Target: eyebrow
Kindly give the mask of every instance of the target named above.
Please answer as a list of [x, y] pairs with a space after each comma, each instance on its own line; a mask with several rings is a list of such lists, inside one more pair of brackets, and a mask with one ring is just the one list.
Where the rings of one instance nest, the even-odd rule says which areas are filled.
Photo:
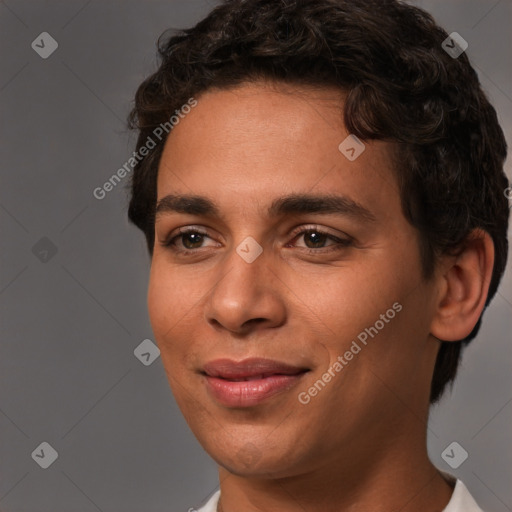
[[[326, 194], [322, 195], [308, 194], [290, 194], [274, 200], [268, 210], [269, 217], [297, 214], [328, 214], [332, 213], [351, 217], [368, 222], [376, 222], [376, 217], [370, 210], [353, 200], [344, 196]], [[166, 213], [181, 213], [193, 215], [221, 218], [219, 207], [210, 199], [204, 196], [192, 195], [177, 195], [169, 194], [158, 200], [155, 211], [155, 219]]]

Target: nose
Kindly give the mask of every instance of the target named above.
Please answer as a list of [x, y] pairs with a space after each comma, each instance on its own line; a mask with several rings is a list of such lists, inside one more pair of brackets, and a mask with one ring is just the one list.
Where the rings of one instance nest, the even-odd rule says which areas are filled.
[[244, 334], [253, 330], [281, 326], [286, 320], [286, 311], [281, 282], [277, 277], [277, 272], [272, 268], [272, 255], [264, 250], [256, 259], [243, 258], [234, 248], [232, 252], [219, 268], [219, 277], [209, 294], [208, 299], [205, 303], [205, 319], [216, 329], [225, 329], [233, 333]]

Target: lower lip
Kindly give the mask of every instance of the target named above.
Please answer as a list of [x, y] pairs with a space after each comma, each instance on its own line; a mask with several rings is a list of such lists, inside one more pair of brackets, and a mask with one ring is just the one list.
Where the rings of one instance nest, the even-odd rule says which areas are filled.
[[231, 381], [215, 377], [206, 376], [207, 388], [213, 397], [221, 404], [228, 407], [250, 407], [258, 404], [284, 391], [288, 390], [296, 384], [304, 374], [304, 373], [293, 375], [273, 375], [265, 378], [246, 381]]

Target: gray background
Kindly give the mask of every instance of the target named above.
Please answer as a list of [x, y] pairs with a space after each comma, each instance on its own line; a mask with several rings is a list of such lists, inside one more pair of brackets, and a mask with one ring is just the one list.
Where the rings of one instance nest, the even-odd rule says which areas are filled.
[[[217, 488], [216, 468], [186, 427], [172, 396], [160, 359], [145, 367], [134, 355], [134, 350], [145, 338], [153, 338], [145, 306], [149, 263], [142, 234], [126, 221], [127, 194], [121, 183], [101, 201], [93, 197], [92, 190], [101, 185], [130, 157], [135, 141], [123, 124], [138, 83], [155, 68], [155, 40], [166, 27], [187, 28], [205, 15], [215, 3], [204, 1], [37, 1], [10, 0], [0, 3], [0, 108], [2, 185], [0, 189], [1, 256], [0, 289], [1, 339], [0, 376], [0, 510], [7, 512], [183, 511], [198, 505]], [[462, 478], [482, 507], [491, 512], [512, 510], [511, 470], [512, 378], [510, 370], [511, 356], [512, 282], [510, 266], [497, 296], [485, 315], [482, 331], [466, 352], [454, 391], [433, 409], [428, 436], [429, 451], [436, 466]], [[468, 53], [498, 111], [507, 139], [511, 142], [512, 100], [512, 0], [431, 1], [415, 2], [433, 13], [448, 32], [457, 31], [469, 42]], [[470, 454], [457, 470], [450, 469], [440, 454], [454, 440]], [[58, 49], [47, 59], [42, 59], [30, 45], [45, 30], [58, 41]], [[44, 441], [58, 451], [58, 459], [47, 469], [42, 469], [30, 455]], [[46, 236], [57, 249], [56, 255], [45, 240]], [[506, 170], [511, 178], [510, 159]]]

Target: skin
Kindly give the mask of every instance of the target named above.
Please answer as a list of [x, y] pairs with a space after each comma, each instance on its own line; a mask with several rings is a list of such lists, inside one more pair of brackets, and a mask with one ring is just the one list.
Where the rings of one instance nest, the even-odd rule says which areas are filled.
[[[176, 125], [168, 138], [160, 164], [156, 201], [169, 194], [195, 194], [209, 197], [219, 206], [220, 218], [164, 211], [157, 218], [148, 292], [149, 316], [172, 391], [180, 408], [197, 439], [219, 466], [222, 512], [286, 511], [441, 511], [451, 498], [452, 486], [429, 461], [425, 444], [430, 386], [439, 340], [459, 340], [471, 331], [483, 309], [493, 263], [493, 246], [487, 233], [476, 232], [461, 255], [442, 258], [432, 279], [422, 279], [417, 231], [404, 218], [394, 174], [391, 142], [365, 141], [365, 151], [354, 161], [347, 160], [337, 147], [349, 135], [342, 123], [343, 94], [331, 88], [315, 89], [257, 82], [226, 90], [210, 90], [198, 97], [198, 105]], [[205, 363], [220, 358], [240, 360], [250, 357], [264, 357], [311, 369], [295, 387], [251, 408], [221, 406], [209, 394], [200, 371]], [[350, 216], [329, 213], [268, 217], [267, 210], [273, 200], [290, 193], [343, 194], [372, 212], [376, 220], [369, 222]], [[359, 333], [371, 326], [397, 301], [403, 308], [307, 405], [298, 402], [297, 393], [308, 390], [348, 349]], [[316, 247], [305, 234], [293, 236], [294, 229], [313, 226], [338, 238], [351, 239], [353, 244], [328, 252], [337, 243], [329, 239]], [[183, 256], [162, 244], [185, 226], [194, 226], [209, 233], [200, 242], [185, 235], [176, 240], [176, 248], [191, 253]], [[235, 250], [248, 235], [254, 238], [264, 251], [253, 263], [247, 263]]]

